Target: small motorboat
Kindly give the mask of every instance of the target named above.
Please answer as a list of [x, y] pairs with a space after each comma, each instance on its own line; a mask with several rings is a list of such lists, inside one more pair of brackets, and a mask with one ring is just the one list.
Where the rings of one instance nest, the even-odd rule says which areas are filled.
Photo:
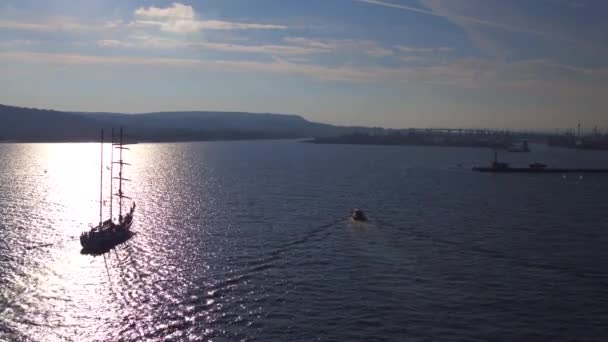
[[368, 220], [365, 214], [362, 210], [358, 209], [354, 209], [351, 218], [355, 221], [361, 222], [365, 222]]

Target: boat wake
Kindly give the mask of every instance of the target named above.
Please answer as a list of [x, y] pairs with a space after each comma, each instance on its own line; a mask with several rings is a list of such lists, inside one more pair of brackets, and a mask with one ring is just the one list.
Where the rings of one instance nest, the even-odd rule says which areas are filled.
[[321, 239], [331, 235], [331, 231], [329, 231], [329, 228], [333, 227], [340, 223], [345, 222], [345, 219], [340, 219], [323, 225], [307, 230], [305, 234], [301, 237], [292, 241], [283, 244], [276, 247], [273, 254], [280, 254], [286, 251], [290, 248], [295, 246], [304, 244], [312, 240]]
[[74, 241], [79, 239], [78, 237], [72, 236], [65, 240], [52, 243], [44, 243], [35, 245], [27, 246], [23, 247], [27, 250], [31, 250], [44, 248], [51, 247], [62, 244]]
[[255, 273], [269, 269], [273, 267], [273, 263], [280, 260], [282, 255], [298, 247], [306, 244], [312, 241], [320, 241], [325, 239], [332, 234], [331, 228], [341, 223], [347, 222], [347, 219], [341, 219], [325, 224], [321, 225], [308, 230], [300, 237], [288, 242], [274, 246], [271, 251], [260, 257], [248, 262], [247, 264], [248, 268], [243, 275]]
[[[485, 257], [503, 260], [516, 266], [540, 270], [546, 270], [560, 272], [580, 278], [604, 278], [608, 276], [607, 273], [582, 271], [571, 267], [555, 264], [544, 263], [526, 259], [497, 250], [488, 248], [478, 245], [474, 245], [435, 236], [429, 233], [417, 231], [418, 232], [412, 232], [412, 236], [417, 239], [426, 240], [436, 244], [451, 246], [455, 246], [458, 250], [473, 253], [480, 254]], [[401, 228], [393, 224], [386, 222], [381, 222], [382, 225], [394, 228]]]

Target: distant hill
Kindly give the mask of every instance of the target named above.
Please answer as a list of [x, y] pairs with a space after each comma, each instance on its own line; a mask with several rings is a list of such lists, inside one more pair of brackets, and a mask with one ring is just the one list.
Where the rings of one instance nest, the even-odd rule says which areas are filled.
[[356, 132], [364, 132], [370, 130], [362, 127], [343, 127], [311, 122], [297, 115], [290, 115], [263, 113], [198, 111], [194, 112], [165, 112], [134, 114], [74, 112], [66, 112], [0, 105], [0, 140], [19, 141], [97, 141], [101, 128], [122, 127], [128, 132], [130, 138], [141, 141], [180, 141], [213, 140], [268, 139], [325, 137]]
[[95, 135], [99, 135], [99, 124], [91, 118], [76, 114], [49, 110], [41, 110], [0, 105], [0, 139], [5, 140], [30, 141], [60, 141], [71, 140], [76, 141], [91, 140]]

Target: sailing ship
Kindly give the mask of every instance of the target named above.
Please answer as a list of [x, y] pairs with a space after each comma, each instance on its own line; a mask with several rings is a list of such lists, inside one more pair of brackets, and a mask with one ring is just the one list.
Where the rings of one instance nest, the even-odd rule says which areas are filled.
[[[100, 179], [100, 201], [99, 224], [95, 227], [81, 234], [80, 239], [84, 254], [96, 254], [106, 252], [131, 238], [134, 234], [130, 229], [133, 222], [133, 218], [136, 205], [132, 199], [125, 195], [123, 188], [123, 181], [130, 181], [123, 177], [123, 167], [130, 164], [124, 162], [123, 157], [123, 151], [129, 149], [123, 145], [123, 133], [121, 128], [118, 142], [115, 142], [114, 130], [112, 130], [112, 146], [110, 170], [110, 203], [109, 218], [103, 221], [103, 156], [104, 136], [103, 129], [101, 132], [101, 156]], [[118, 205], [119, 213], [117, 221], [113, 216], [114, 197], [118, 197]], [[126, 200], [131, 200], [132, 204], [123, 216], [123, 206]], [[118, 192], [113, 195], [113, 180], [118, 180]], [[114, 162], [114, 151], [116, 148], [119, 152], [119, 160]], [[114, 177], [114, 165], [118, 164], [118, 177]]]

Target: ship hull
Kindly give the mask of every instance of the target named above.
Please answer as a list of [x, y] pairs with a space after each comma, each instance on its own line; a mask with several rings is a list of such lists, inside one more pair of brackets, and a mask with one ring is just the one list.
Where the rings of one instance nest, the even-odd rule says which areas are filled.
[[129, 240], [134, 234], [130, 229], [131, 223], [124, 225], [117, 225], [113, 227], [97, 231], [93, 230], [83, 234], [80, 238], [82, 249], [81, 254], [102, 254], [108, 252], [113, 248]]
[[608, 173], [608, 169], [596, 169], [574, 168], [537, 168], [539, 169], [531, 168], [504, 168], [482, 167], [476, 167], [472, 169], [477, 172], [498, 173], [562, 173], [560, 174], [567, 173]]

